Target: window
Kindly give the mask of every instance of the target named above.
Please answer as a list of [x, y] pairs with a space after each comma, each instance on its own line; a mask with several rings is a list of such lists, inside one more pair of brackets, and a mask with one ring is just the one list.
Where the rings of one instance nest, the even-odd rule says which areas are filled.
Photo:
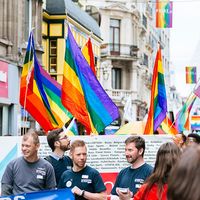
[[49, 57], [50, 61], [49, 72], [52, 73], [57, 73], [57, 40], [50, 40], [50, 59]]
[[121, 76], [122, 72], [121, 74], [121, 68], [112, 68], [112, 88], [115, 89], [121, 89]]
[[144, 62], [142, 63], [148, 67], [148, 57], [145, 53], [143, 54], [144, 58], [143, 56]]
[[116, 19], [110, 19], [110, 44], [111, 42], [110, 46], [110, 50], [112, 55], [119, 55], [120, 51], [120, 20]]

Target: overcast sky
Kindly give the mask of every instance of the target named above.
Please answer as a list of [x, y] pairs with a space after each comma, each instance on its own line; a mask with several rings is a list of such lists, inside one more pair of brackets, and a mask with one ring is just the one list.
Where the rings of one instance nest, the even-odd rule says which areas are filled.
[[177, 0], [173, 2], [173, 27], [170, 31], [171, 37], [170, 46], [171, 52], [170, 52], [172, 64], [171, 70], [175, 69], [174, 70], [174, 77], [173, 82], [177, 88], [178, 92], [183, 96], [187, 97], [193, 89], [194, 85], [185, 84], [185, 66], [192, 66], [197, 65], [197, 78], [200, 78], [200, 20], [200, 0]]

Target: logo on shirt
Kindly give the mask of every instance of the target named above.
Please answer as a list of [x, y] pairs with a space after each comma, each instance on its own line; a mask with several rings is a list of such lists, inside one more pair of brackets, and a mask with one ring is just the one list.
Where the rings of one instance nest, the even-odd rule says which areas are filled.
[[44, 179], [44, 177], [46, 174], [46, 170], [47, 169], [43, 168], [40, 167], [36, 169], [36, 178], [38, 179], [42, 179], [40, 180]]
[[72, 186], [72, 181], [70, 180], [66, 182], [66, 187], [68, 187], [68, 188]]
[[91, 184], [92, 182], [92, 180], [88, 178], [90, 177], [87, 175], [82, 175], [82, 177], [81, 182], [84, 183]]
[[142, 179], [137, 178], [136, 180], [135, 178], [135, 188], [137, 188], [137, 189], [141, 187], [141, 186], [144, 182], [144, 180]]

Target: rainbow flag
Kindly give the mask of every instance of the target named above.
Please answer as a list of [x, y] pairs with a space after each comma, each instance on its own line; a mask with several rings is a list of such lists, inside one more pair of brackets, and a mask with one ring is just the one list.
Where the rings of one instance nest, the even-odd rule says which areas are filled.
[[200, 116], [198, 115], [194, 115], [192, 116], [191, 117], [191, 129], [194, 130], [200, 130]]
[[75, 119], [74, 117], [66, 129], [65, 126], [63, 128], [67, 136], [74, 136], [79, 135], [77, 124]]
[[175, 135], [178, 134], [178, 131], [176, 127], [168, 117], [166, 115], [166, 117], [163, 121], [160, 126], [163, 131], [167, 134]]
[[88, 129], [92, 133], [96, 134], [102, 131], [112, 122], [119, 117], [119, 114], [117, 106], [111, 100], [102, 87], [85, 59], [74, 38], [68, 25], [68, 36], [66, 42], [66, 47], [64, 67], [64, 73], [62, 85], [62, 92], [61, 97], [63, 105], [72, 113], [74, 117]]
[[178, 131], [181, 132], [185, 130], [190, 130], [190, 112], [195, 101], [197, 96], [192, 93], [187, 100], [180, 111], [178, 113], [175, 121], [175, 125]]
[[156, 57], [155, 62], [153, 73], [152, 83], [151, 94], [151, 98], [150, 107], [146, 124], [144, 132], [144, 134], [153, 134], [157, 129], [165, 118], [166, 118], [167, 108], [167, 102], [165, 86], [164, 77], [164, 73], [162, 65], [162, 61], [161, 50], [159, 46]]
[[193, 84], [197, 82], [197, 80], [196, 67], [191, 67], [187, 66], [186, 69], [186, 83], [189, 84]]
[[156, 3], [156, 27], [159, 28], [172, 28], [172, 14], [173, 2], [160, 0], [157, 0]]
[[53, 129], [62, 127], [64, 123], [66, 123], [72, 116], [65, 108], [62, 104], [60, 99], [61, 95], [61, 87], [40, 65], [37, 59], [34, 46], [34, 40], [33, 35], [34, 34], [30, 33], [26, 54], [24, 62], [24, 65], [21, 78], [20, 89], [20, 105], [25, 108], [40, 125], [45, 131], [53, 130]]
[[96, 75], [95, 65], [94, 60], [94, 56], [92, 46], [91, 40], [89, 37], [87, 42], [82, 49], [82, 52], [84, 56], [92, 70], [95, 75]]

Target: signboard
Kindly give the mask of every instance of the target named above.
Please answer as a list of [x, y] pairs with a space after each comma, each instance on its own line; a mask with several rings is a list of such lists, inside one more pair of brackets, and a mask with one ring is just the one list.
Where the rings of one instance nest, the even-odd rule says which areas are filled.
[[0, 62], [0, 99], [1, 97], [5, 98], [8, 98], [8, 63], [1, 61]]

